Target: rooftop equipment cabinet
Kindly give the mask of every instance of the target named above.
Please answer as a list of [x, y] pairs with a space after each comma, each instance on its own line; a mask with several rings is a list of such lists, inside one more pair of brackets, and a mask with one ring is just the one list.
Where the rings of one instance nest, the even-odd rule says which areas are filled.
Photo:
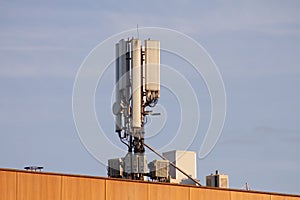
[[228, 175], [223, 174], [219, 174], [219, 172], [220, 171], [216, 170], [216, 174], [212, 174], [208, 176], [206, 176], [206, 185], [211, 187], [228, 188], [229, 186], [229, 184]]
[[169, 181], [169, 161], [165, 160], [154, 160], [148, 164], [148, 166], [150, 170], [150, 178], [153, 180], [157, 180], [161, 182], [165, 182]]
[[[185, 171], [190, 177], [195, 178], [197, 177], [196, 157], [196, 153], [192, 151], [187, 151], [173, 150], [175, 151], [164, 152], [163, 155], [167, 159], [178, 167]], [[169, 174], [171, 179], [171, 181], [180, 183], [185, 181], [187, 178], [186, 176], [172, 166], [170, 166]]]

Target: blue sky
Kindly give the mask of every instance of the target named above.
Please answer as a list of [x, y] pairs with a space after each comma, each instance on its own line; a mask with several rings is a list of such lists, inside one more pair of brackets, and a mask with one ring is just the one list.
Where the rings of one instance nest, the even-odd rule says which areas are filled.
[[[207, 50], [219, 68], [225, 84], [227, 97], [227, 115], [224, 129], [219, 141], [208, 157], [198, 161], [198, 177], [204, 184], [205, 176], [217, 169], [229, 175], [231, 188], [241, 188], [247, 181], [252, 189], [300, 194], [298, 183], [300, 171], [300, 128], [299, 121], [300, 105], [300, 65], [300, 1], [130, 1], [122, 3], [113, 1], [0, 1], [0, 131], [0, 167], [5, 167], [21, 169], [26, 165], [34, 164], [45, 166], [45, 171], [86, 174], [106, 176], [105, 168], [85, 150], [77, 134], [72, 115], [72, 91], [76, 73], [84, 59], [95, 46], [112, 35], [128, 29], [135, 28], [137, 24], [142, 27], [154, 26], [175, 29], [193, 38]], [[200, 107], [204, 110], [198, 136], [189, 149], [198, 151], [208, 122], [209, 99], [201, 78], [197, 80], [191, 79], [191, 83], [200, 92], [196, 94], [201, 101]], [[169, 138], [168, 131], [174, 129], [172, 122], [176, 121], [176, 100], [169, 105], [165, 105], [169, 117], [163, 132], [158, 138], [161, 143]], [[118, 144], [118, 140], [114, 139], [112, 119], [100, 113], [107, 113], [110, 107], [95, 103], [107, 134], [111, 131], [111, 138]], [[110, 89], [114, 70], [108, 69], [103, 84]], [[185, 63], [172, 62], [170, 57], [163, 54], [162, 61], [179, 68]], [[169, 102], [168, 92], [163, 90], [161, 104]], [[105, 93], [98, 92], [96, 99], [107, 101]], [[157, 145], [153, 139], [152, 146]]]

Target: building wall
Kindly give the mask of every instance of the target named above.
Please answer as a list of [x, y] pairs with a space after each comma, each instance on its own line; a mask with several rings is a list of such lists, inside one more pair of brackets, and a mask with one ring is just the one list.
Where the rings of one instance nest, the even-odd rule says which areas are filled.
[[113, 200], [118, 199], [143, 200], [141, 199], [149, 200], [166, 199], [179, 200], [242, 200], [300, 200], [300, 196], [271, 193], [258, 192], [228, 189], [222, 189], [168, 184], [145, 182], [112, 179], [96, 177], [47, 173], [37, 173], [25, 171], [0, 169], [0, 200], [87, 200]]

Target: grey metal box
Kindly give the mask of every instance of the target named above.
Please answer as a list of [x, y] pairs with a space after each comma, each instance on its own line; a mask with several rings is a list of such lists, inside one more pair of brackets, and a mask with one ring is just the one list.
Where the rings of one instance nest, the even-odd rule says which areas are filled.
[[148, 165], [150, 172], [150, 177], [153, 178], [168, 178], [169, 174], [169, 161], [165, 160], [155, 160], [151, 162]]

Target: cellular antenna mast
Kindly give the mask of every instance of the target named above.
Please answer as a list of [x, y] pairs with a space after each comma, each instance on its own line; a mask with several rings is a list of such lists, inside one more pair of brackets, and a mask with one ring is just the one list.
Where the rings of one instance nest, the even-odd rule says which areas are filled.
[[[146, 122], [146, 118], [152, 113], [150, 109], [156, 105], [160, 96], [160, 42], [153, 40], [144, 40], [144, 47], [139, 39], [131, 39], [126, 41], [122, 39], [115, 45], [116, 53], [115, 79], [116, 83], [115, 102], [113, 106], [113, 112], [115, 116], [115, 131], [120, 139], [128, 148], [128, 153], [121, 161], [116, 160], [109, 162], [109, 169], [113, 169], [116, 168], [113, 163], [123, 162], [124, 170], [121, 176], [125, 178], [136, 179], [144, 179], [147, 169], [146, 158], [144, 154], [145, 150], [144, 143], [144, 126]], [[139, 38], [138, 26], [137, 24], [137, 33]], [[120, 168], [116, 170], [120, 173]], [[109, 173], [114, 173], [114, 171]]]

